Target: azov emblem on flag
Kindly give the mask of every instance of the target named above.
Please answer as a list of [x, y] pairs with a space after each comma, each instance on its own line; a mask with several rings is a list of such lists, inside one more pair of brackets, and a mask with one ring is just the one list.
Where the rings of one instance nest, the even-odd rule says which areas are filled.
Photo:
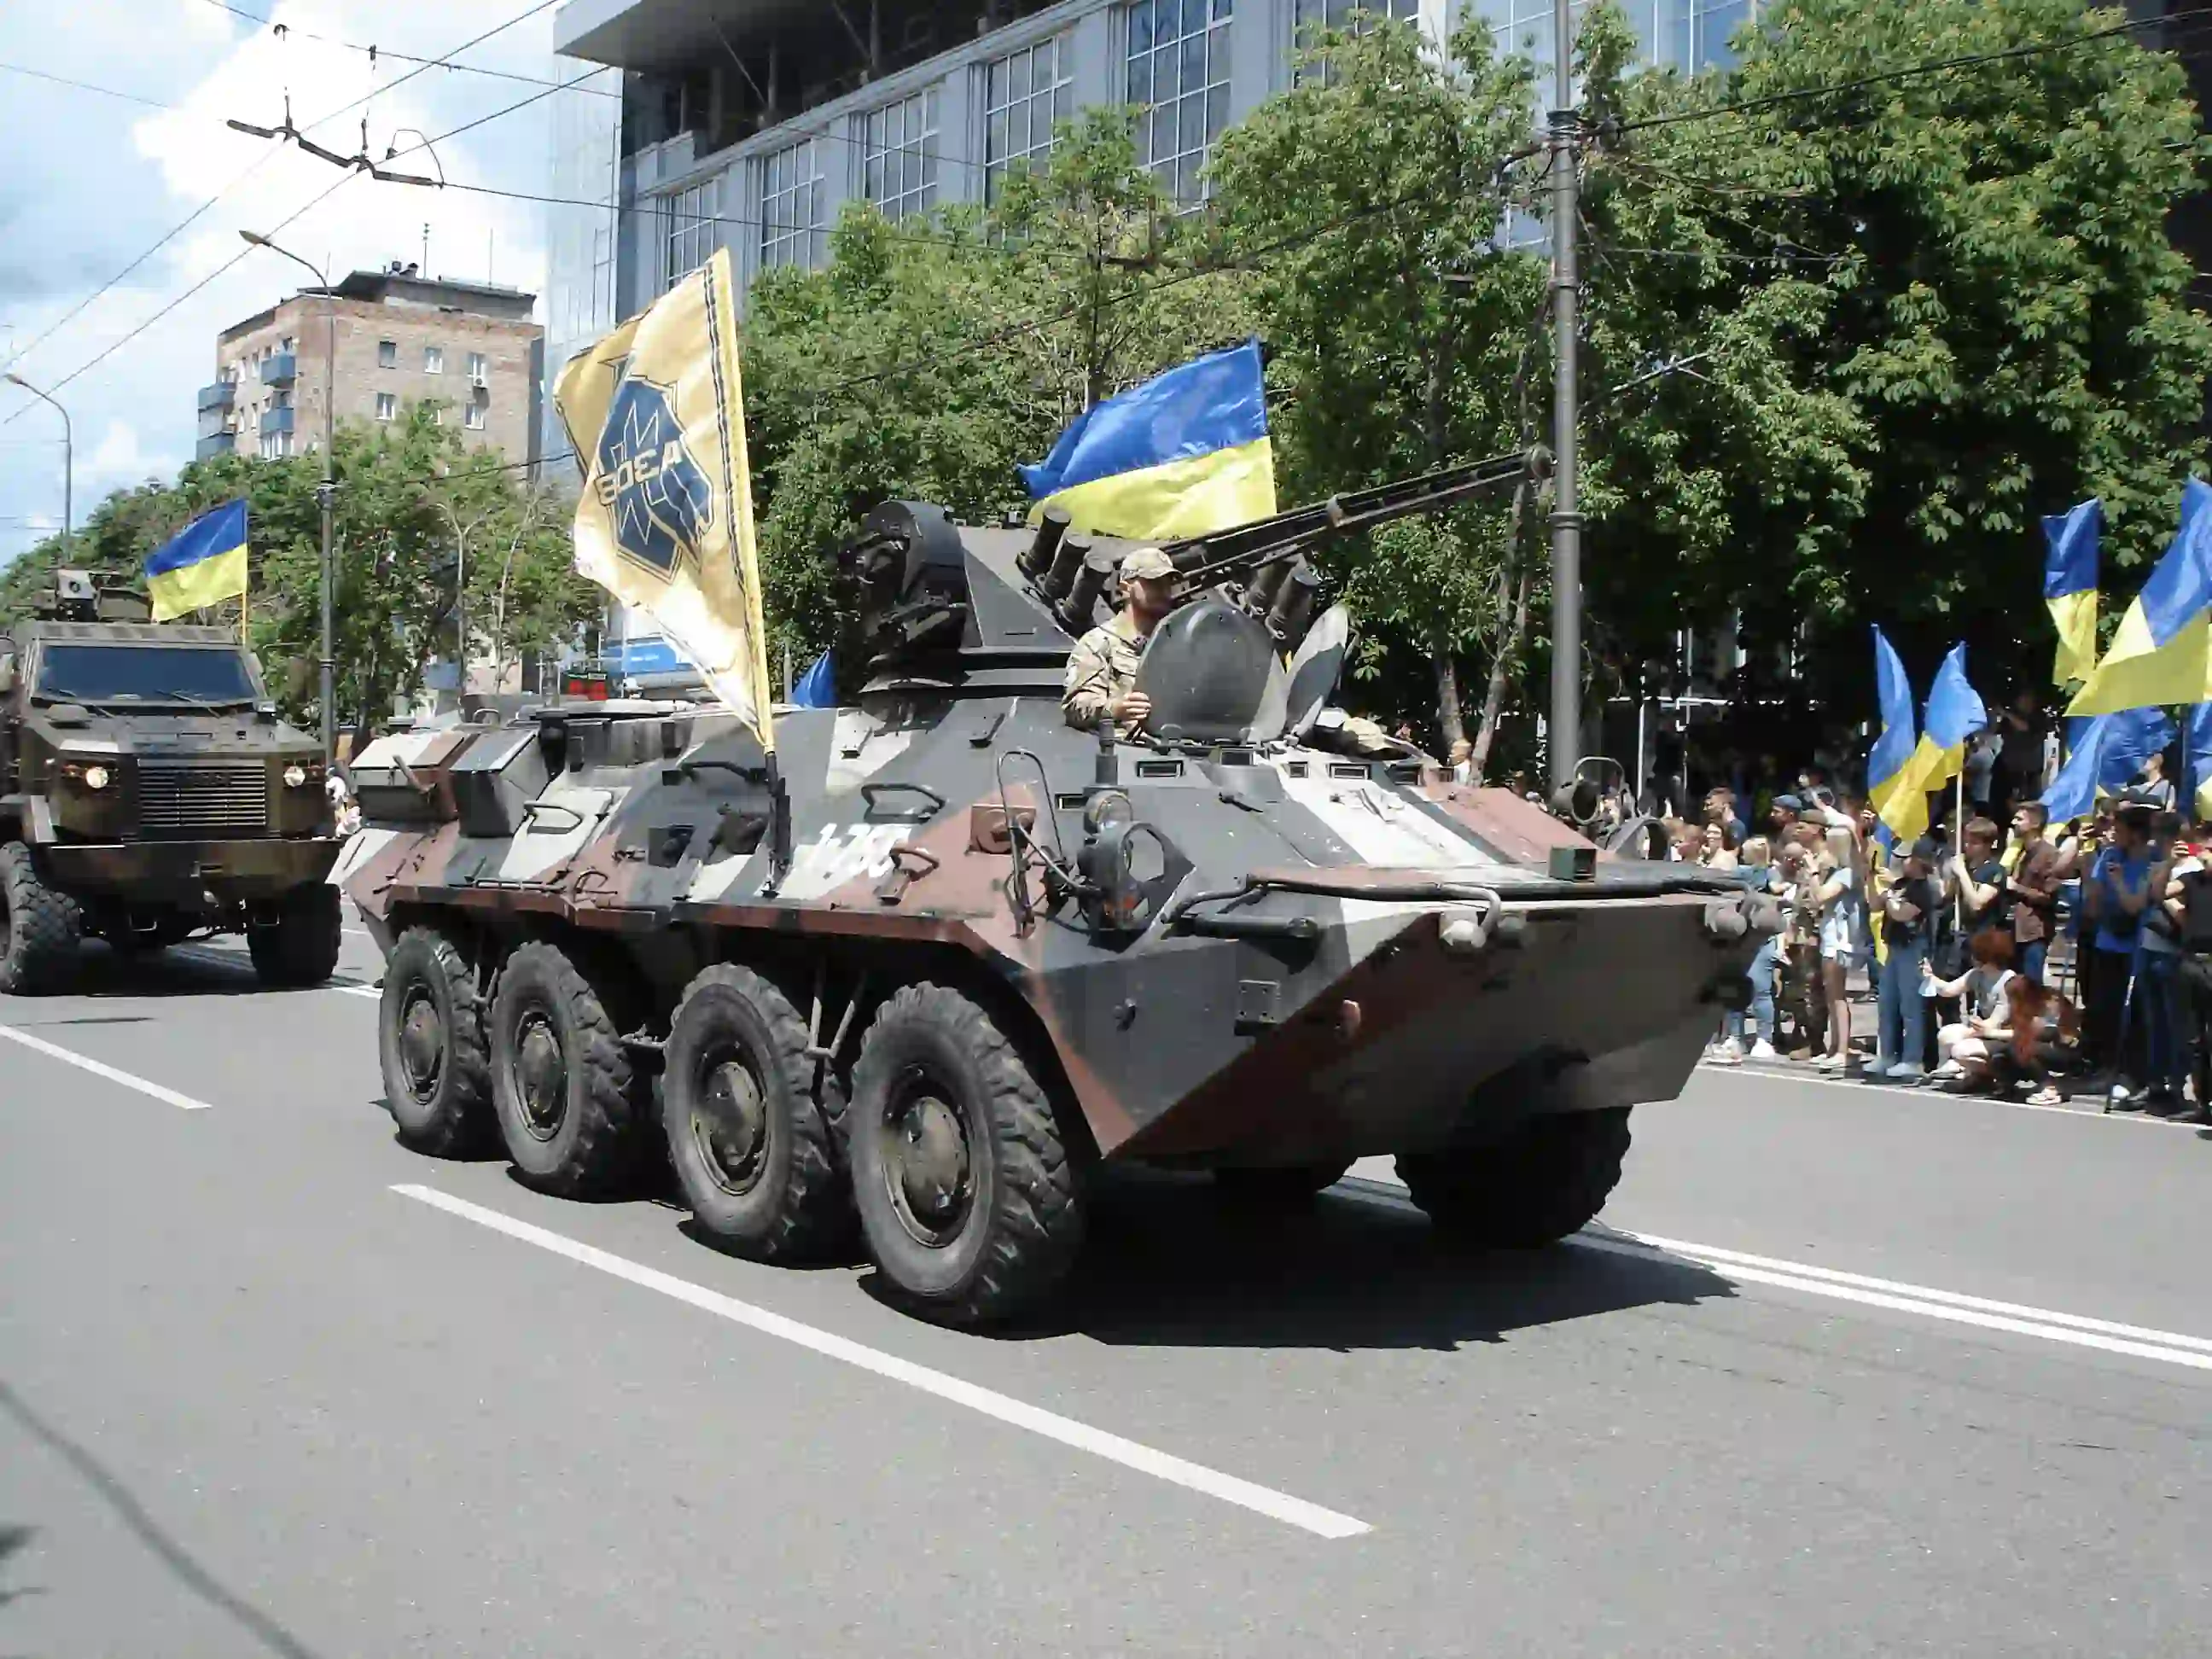
[[616, 544], [625, 556], [672, 578], [694, 555], [713, 520], [713, 491], [707, 477], [685, 447], [669, 390], [649, 381], [626, 377], [612, 398], [599, 446], [595, 488], [609, 516]]

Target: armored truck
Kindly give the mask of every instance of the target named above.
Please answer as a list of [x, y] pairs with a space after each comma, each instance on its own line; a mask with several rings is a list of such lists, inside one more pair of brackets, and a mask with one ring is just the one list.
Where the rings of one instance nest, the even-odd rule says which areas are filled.
[[1697, 868], [1605, 856], [1572, 826], [1510, 792], [1459, 787], [1438, 764], [1329, 708], [1350, 633], [1304, 556], [1316, 544], [1527, 476], [1516, 455], [1307, 507], [1218, 537], [1170, 545], [1181, 601], [1146, 643], [1138, 682], [1152, 708], [1140, 731], [1075, 729], [1062, 713], [1062, 678], [1076, 638], [1112, 614], [1122, 543], [1079, 536], [1050, 514], [1037, 529], [967, 527], [921, 502], [878, 507], [841, 556], [840, 707], [781, 714], [770, 750], [724, 711], [622, 700], [549, 706], [504, 723], [392, 737], [369, 747], [352, 774], [367, 822], [338, 872], [386, 955], [379, 1042], [386, 1097], [404, 1141], [434, 1155], [501, 1146], [524, 1181], [556, 1194], [602, 1194], [666, 1164], [705, 1237], [768, 1261], [866, 1253], [889, 1291], [925, 1316], [961, 1325], [1008, 1319], [1050, 1294], [1078, 1254], [1091, 1185], [1115, 1163], [1200, 1170], [1248, 1203], [1309, 1201], [1364, 1155], [1391, 1154], [1413, 1200], [1451, 1236], [1489, 1246], [1538, 1246], [1595, 1216], [1620, 1175], [1632, 1106], [1678, 1093], [1778, 915], [1770, 901]]
[[150, 623], [142, 600], [99, 589], [85, 573], [63, 570], [42, 613], [0, 639], [0, 991], [23, 994], [64, 988], [88, 934], [129, 955], [157, 951], [197, 934], [244, 933], [260, 979], [277, 987], [319, 983], [333, 971], [341, 934], [339, 893], [326, 880], [339, 852], [325, 787], [325, 762], [315, 738], [279, 722], [252, 657], [228, 629]]

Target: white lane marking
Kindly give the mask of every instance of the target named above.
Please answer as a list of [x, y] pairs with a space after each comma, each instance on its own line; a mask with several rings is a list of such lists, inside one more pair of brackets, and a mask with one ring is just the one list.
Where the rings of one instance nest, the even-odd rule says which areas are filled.
[[10, 1026], [0, 1025], [0, 1037], [100, 1078], [183, 1110], [210, 1110], [210, 1104], [184, 1095], [151, 1081], [106, 1065]]
[[[2024, 1101], [2000, 1099], [1988, 1095], [1950, 1096], [1939, 1090], [1916, 1087], [1897, 1083], [1865, 1081], [1855, 1076], [1802, 1075], [1798, 1073], [1718, 1065], [1701, 1060], [1696, 1066], [1698, 1074], [1734, 1077], [1746, 1080], [1759, 1079], [1856, 1091], [1878, 1090], [1893, 1097], [1934, 1094], [1947, 1101], [1959, 1100], [2020, 1111], [2057, 1115], [2087, 1120], [2172, 1125], [2172, 1121], [2136, 1113], [2106, 1113], [2082, 1106], [2038, 1104]], [[2095, 1095], [2080, 1097], [2094, 1103]]]
[[[1692, 1260], [1732, 1280], [1784, 1289], [1961, 1324], [2212, 1371], [2212, 1339], [2130, 1325], [1742, 1253], [1654, 1235], [1618, 1232], [1611, 1236], [1577, 1234], [1568, 1242], [1571, 1246], [1655, 1261]], [[1354, 1177], [1339, 1189], [1358, 1200], [1419, 1214], [1412, 1201], [1386, 1184]]]
[[[188, 959], [212, 965], [241, 969], [250, 967], [250, 957], [244, 951], [231, 948], [205, 945], [177, 946], [175, 953]], [[381, 997], [379, 986], [330, 981], [317, 988], [332, 992], [354, 994], [374, 999]]]
[[401, 1183], [390, 1190], [738, 1324], [1125, 1467], [1223, 1500], [1327, 1538], [1341, 1539], [1371, 1531], [1367, 1522], [1190, 1462], [721, 1294], [432, 1188]]

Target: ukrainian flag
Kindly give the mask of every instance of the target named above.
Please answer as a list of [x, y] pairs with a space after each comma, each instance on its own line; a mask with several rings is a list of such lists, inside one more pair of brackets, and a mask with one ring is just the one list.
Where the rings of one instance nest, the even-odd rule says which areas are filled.
[[[1906, 764], [1915, 750], [1915, 725], [1912, 698], [1905, 670], [1893, 648], [1877, 624], [1873, 628], [1881, 729], [1868, 762], [1869, 799], [1882, 821], [1878, 834], [1885, 843], [1899, 836], [1910, 842], [1925, 831], [1927, 820], [1925, 795], [1899, 793]], [[1893, 804], [1897, 809], [1896, 821], [1892, 818]]]
[[2059, 637], [2054, 668], [2054, 684], [2063, 686], [2071, 681], [2087, 681], [2096, 662], [2099, 538], [2102, 516], [2101, 502], [2094, 497], [2062, 514], [2043, 519], [2047, 546], [2043, 592]]
[[1255, 341], [1183, 365], [1090, 408], [1062, 434], [1044, 462], [1019, 469], [1037, 507], [1033, 520], [1051, 505], [1067, 511], [1073, 528], [1148, 541], [1200, 536], [1273, 515], [1278, 508], [1258, 343]]
[[1966, 742], [1989, 724], [1986, 708], [1966, 678], [1964, 643], [1960, 643], [1948, 653], [1938, 670], [1926, 704], [1919, 740], [1911, 755], [1900, 769], [1891, 801], [1892, 811], [1882, 813], [1883, 820], [1899, 836], [1910, 838], [1925, 831], [1927, 793], [1943, 788], [1963, 770]]
[[2066, 711], [2072, 716], [2094, 715], [2144, 707], [2195, 703], [2203, 699], [2207, 672], [2207, 611], [2212, 610], [2212, 488], [2193, 478], [2185, 485], [2179, 527], [2170, 545], [2119, 624], [2110, 647]]
[[204, 514], [147, 558], [144, 567], [155, 621], [162, 622], [246, 593], [248, 581], [247, 503], [242, 497]]

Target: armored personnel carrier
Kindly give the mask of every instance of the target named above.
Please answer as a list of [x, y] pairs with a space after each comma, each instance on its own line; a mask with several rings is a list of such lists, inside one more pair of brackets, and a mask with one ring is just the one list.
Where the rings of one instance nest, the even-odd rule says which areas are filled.
[[1061, 712], [1063, 668], [1080, 631], [1109, 617], [1121, 544], [1066, 530], [963, 527], [923, 503], [883, 506], [842, 555], [844, 707], [781, 714], [772, 757], [726, 714], [629, 701], [551, 706], [507, 723], [389, 738], [363, 752], [353, 776], [367, 821], [339, 872], [386, 955], [379, 1051], [391, 1109], [406, 1142], [447, 1155], [500, 1141], [524, 1180], [556, 1194], [605, 1191], [665, 1157], [703, 1233], [735, 1251], [777, 1261], [865, 1249], [890, 1288], [921, 1315], [957, 1324], [1005, 1319], [1049, 1293], [1076, 1256], [1098, 1166], [1123, 1161], [1207, 1170], [1246, 1199], [1309, 1200], [1365, 1154], [1393, 1154], [1414, 1202], [1453, 1235], [1486, 1244], [1534, 1246], [1573, 1232], [1598, 1212], [1620, 1174], [1632, 1105], [1677, 1094], [1775, 916], [1771, 903], [1694, 868], [1606, 858], [1570, 825], [1507, 792], [1455, 787], [1437, 764], [1328, 710], [1348, 638], [1343, 611], [1313, 614], [1320, 581], [1301, 556], [1322, 538], [1444, 507], [1524, 475], [1518, 455], [1457, 469], [1170, 547], [1182, 600], [1146, 644], [1139, 680], [1153, 713], [1139, 736], [1071, 729]]
[[278, 721], [252, 656], [228, 629], [149, 623], [143, 599], [99, 589], [86, 573], [62, 569], [41, 614], [0, 640], [0, 993], [36, 993], [65, 987], [88, 933], [124, 952], [150, 953], [198, 933], [244, 933], [262, 981], [283, 987], [321, 982], [334, 968], [341, 933], [338, 893], [325, 881], [338, 854], [316, 739]]

